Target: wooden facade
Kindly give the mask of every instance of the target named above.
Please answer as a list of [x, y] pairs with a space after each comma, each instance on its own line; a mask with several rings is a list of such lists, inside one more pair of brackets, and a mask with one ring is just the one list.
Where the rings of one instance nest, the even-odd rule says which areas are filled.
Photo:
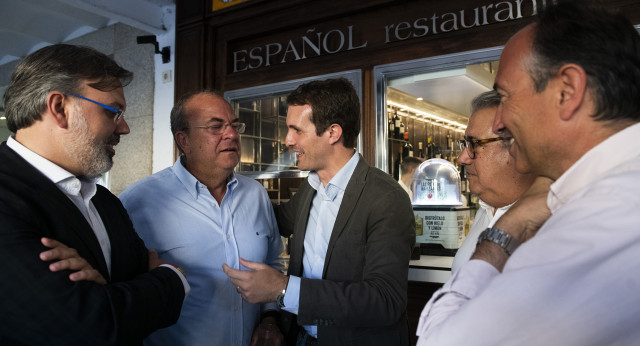
[[[370, 163], [374, 162], [375, 150], [375, 94], [374, 67], [381, 65], [505, 45], [510, 36], [529, 22], [534, 14], [553, 0], [357, 0], [325, 1], [301, 0], [251, 0], [213, 12], [211, 0], [177, 0], [176, 57], [175, 89], [177, 97], [186, 92], [205, 88], [226, 91], [356, 69], [361, 71], [363, 120], [362, 141], [363, 155]], [[411, 328], [415, 329], [420, 310], [430, 295], [439, 285], [422, 283], [410, 285], [409, 317]], [[608, 0], [603, 4], [623, 11], [634, 24], [640, 24], [640, 2], [636, 0]]]
[[[362, 70], [363, 136], [363, 155], [371, 163], [374, 155], [374, 91], [373, 68], [379, 65], [503, 45], [511, 35], [530, 20], [533, 14], [551, 0], [435, 0], [431, 1], [387, 0], [349, 0], [335, 1], [283, 0], [275, 1], [253, 0], [213, 12], [211, 0], [177, 0], [176, 56], [176, 97], [188, 91], [206, 88], [225, 91], [331, 73], [355, 69]], [[640, 23], [640, 3], [633, 0], [609, 0], [606, 4], [627, 14], [634, 23]]]

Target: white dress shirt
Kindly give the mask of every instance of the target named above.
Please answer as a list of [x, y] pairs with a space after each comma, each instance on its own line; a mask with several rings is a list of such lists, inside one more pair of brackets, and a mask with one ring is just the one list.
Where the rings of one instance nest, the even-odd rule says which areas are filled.
[[552, 185], [547, 202], [552, 215], [534, 237], [519, 247], [507, 262], [501, 274], [486, 261], [470, 260], [429, 300], [420, 318], [417, 334], [420, 338], [417, 345], [460, 345], [464, 344], [487, 345], [640, 345], [640, 275], [640, 161], [640, 123], [615, 134], [586, 153]]
[[53, 182], [76, 206], [81, 212], [91, 227], [97, 238], [101, 247], [109, 272], [111, 272], [111, 249], [109, 237], [99, 214], [91, 201], [97, 190], [96, 184], [97, 180], [92, 180], [85, 178], [80, 179], [64, 169], [30, 150], [18, 142], [10, 136], [7, 141], [7, 145], [30, 164]]
[[[96, 183], [99, 179], [78, 178], [66, 170], [27, 148], [10, 136], [7, 140], [7, 146], [13, 150], [26, 161], [48, 178], [73, 202], [83, 215], [91, 227], [100, 245], [110, 275], [111, 273], [111, 247], [108, 234], [99, 214], [91, 200], [97, 191]], [[169, 268], [179, 275], [185, 289], [185, 300], [190, 291], [190, 287], [184, 275], [176, 268], [172, 265], [166, 264], [162, 264], [161, 266]]]
[[476, 214], [470, 230], [461, 246], [457, 251], [452, 264], [452, 274], [456, 273], [463, 264], [467, 263], [475, 250], [477, 241], [480, 233], [488, 227], [493, 226], [498, 219], [510, 208], [512, 204], [496, 209], [479, 199], [480, 207]]

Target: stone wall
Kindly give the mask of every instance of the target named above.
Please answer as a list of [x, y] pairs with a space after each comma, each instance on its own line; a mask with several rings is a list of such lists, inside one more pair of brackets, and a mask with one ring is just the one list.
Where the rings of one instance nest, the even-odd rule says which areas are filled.
[[130, 134], [122, 136], [119, 144], [116, 148], [113, 167], [109, 173], [108, 182], [111, 190], [116, 196], [132, 183], [151, 174], [152, 170], [154, 83], [154, 46], [150, 44], [137, 44], [136, 37], [142, 35], [148, 35], [148, 33], [121, 23], [118, 23], [66, 42], [70, 44], [90, 46], [114, 58], [120, 65], [134, 73], [134, 77], [131, 83], [124, 89], [127, 106], [125, 118], [130, 128]]

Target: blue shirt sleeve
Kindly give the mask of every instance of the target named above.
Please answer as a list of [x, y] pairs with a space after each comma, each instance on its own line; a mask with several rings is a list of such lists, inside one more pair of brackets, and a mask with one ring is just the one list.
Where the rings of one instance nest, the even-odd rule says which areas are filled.
[[300, 283], [301, 281], [300, 277], [295, 276], [291, 275], [288, 284], [284, 298], [284, 306], [283, 310], [284, 310], [297, 315], [298, 313], [299, 305]]

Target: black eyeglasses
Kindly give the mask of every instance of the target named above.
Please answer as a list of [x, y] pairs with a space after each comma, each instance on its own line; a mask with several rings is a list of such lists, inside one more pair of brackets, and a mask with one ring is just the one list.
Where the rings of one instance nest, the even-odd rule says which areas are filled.
[[218, 135], [223, 133], [229, 125], [236, 133], [242, 134], [245, 132], [246, 124], [238, 122], [234, 122], [232, 123], [227, 123], [225, 124], [221, 123], [217, 123], [213, 125], [203, 126], [205, 125], [199, 126], [194, 126], [185, 128], [185, 129], [194, 128], [200, 128], [208, 130], [211, 134]]
[[82, 96], [77, 94], [73, 94], [71, 95], [82, 99], [96, 104], [100, 106], [114, 114], [112, 120], [113, 118], [114, 123], [118, 123], [119, 120], [123, 118], [124, 114], [124, 111], [107, 105], [101, 103], [96, 101]]
[[506, 140], [506, 137], [494, 137], [496, 138], [480, 139], [463, 139], [459, 140], [459, 145], [462, 152], [466, 148], [470, 158], [475, 160], [476, 148], [478, 147], [492, 142]]

